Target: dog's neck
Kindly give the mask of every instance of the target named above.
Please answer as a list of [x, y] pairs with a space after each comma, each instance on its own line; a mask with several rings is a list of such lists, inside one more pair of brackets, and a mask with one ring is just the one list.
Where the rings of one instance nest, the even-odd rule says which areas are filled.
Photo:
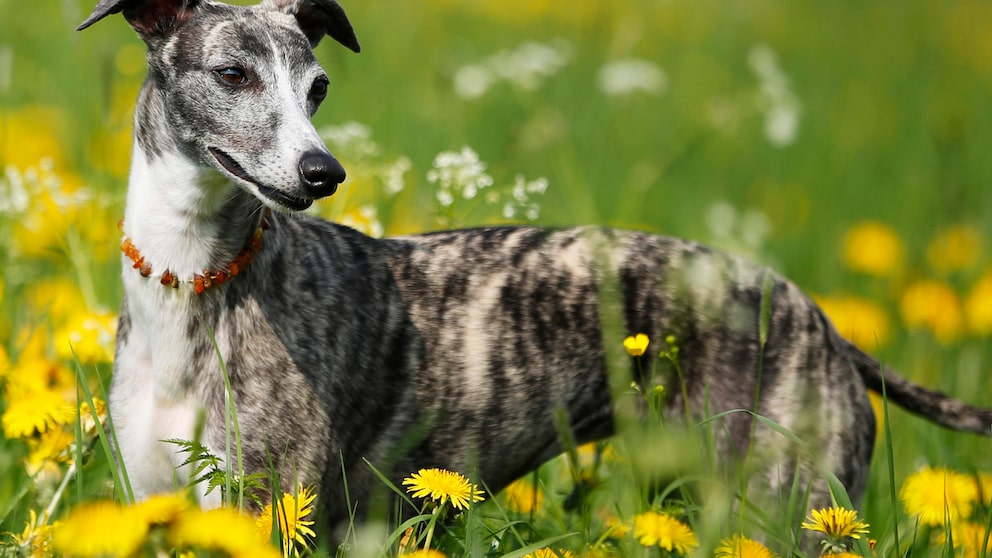
[[182, 280], [190, 279], [206, 270], [221, 268], [233, 260], [250, 242], [262, 219], [264, 212], [260, 203], [215, 170], [203, 167], [177, 151], [166, 151], [150, 156], [135, 141], [124, 219], [123, 232], [151, 268], [160, 272], [167, 270]]

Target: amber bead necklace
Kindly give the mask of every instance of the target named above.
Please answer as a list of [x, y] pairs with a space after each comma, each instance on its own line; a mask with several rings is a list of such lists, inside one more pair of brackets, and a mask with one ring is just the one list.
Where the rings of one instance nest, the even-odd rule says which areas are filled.
[[[199, 294], [214, 286], [222, 284], [236, 276], [252, 263], [256, 254], [261, 250], [264, 231], [270, 228], [269, 218], [271, 214], [270, 210], [266, 209], [261, 221], [245, 247], [237, 253], [233, 259], [222, 268], [210, 269], [205, 270], [201, 273], [194, 274], [192, 278], [184, 279], [180, 278], [167, 269], [159, 275], [154, 274], [151, 264], [147, 262], [130, 238], [125, 237], [121, 245], [121, 250], [143, 277], [152, 278], [158, 278], [161, 284], [168, 287], [177, 288], [182, 284], [191, 284], [195, 292]], [[123, 229], [123, 219], [119, 223], [119, 228]]]

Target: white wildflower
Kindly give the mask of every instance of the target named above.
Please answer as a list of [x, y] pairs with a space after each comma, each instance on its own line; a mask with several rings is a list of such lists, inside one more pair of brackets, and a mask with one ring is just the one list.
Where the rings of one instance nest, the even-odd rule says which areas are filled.
[[653, 95], [661, 94], [666, 90], [668, 83], [667, 75], [658, 65], [651, 61], [638, 58], [623, 58], [608, 62], [600, 68], [597, 78], [598, 86], [603, 93], [609, 96], [623, 96], [638, 93]]
[[436, 198], [439, 204], [443, 207], [450, 207], [454, 202], [454, 196], [449, 190], [443, 189], [439, 189], [436, 193]]
[[371, 128], [367, 125], [352, 121], [337, 125], [324, 127], [319, 130], [319, 134], [323, 140], [329, 143], [332, 150], [336, 152], [358, 158], [374, 158], [380, 153], [379, 147], [372, 138]]
[[705, 221], [710, 232], [710, 243], [725, 250], [760, 260], [765, 260], [760, 256], [763, 246], [771, 231], [771, 222], [765, 213], [755, 208], [749, 208], [741, 212], [733, 205], [727, 201], [721, 200], [711, 204], [705, 211]]
[[502, 216], [506, 219], [513, 219], [516, 215], [516, 206], [512, 202], [508, 202], [503, 205]]
[[765, 135], [768, 140], [773, 146], [781, 148], [792, 144], [795, 140], [798, 134], [799, 124], [799, 112], [798, 107], [792, 104], [772, 106], [765, 115], [764, 128]]
[[496, 75], [522, 89], [527, 90], [533, 90], [539, 87], [544, 78], [550, 77], [560, 71], [567, 63], [570, 57], [570, 49], [567, 43], [561, 41], [552, 45], [535, 42], [525, 42], [514, 50], [497, 52], [491, 59], [491, 65]]
[[546, 192], [549, 184], [547, 178], [542, 177], [527, 183], [525, 187], [525, 191], [529, 194], [533, 194], [542, 195]]
[[486, 172], [486, 166], [479, 158], [475, 151], [466, 146], [459, 152], [452, 152], [448, 151], [440, 153], [435, 157], [432, 168], [427, 174], [427, 178], [430, 183], [438, 185], [437, 200], [444, 208], [453, 204], [457, 195], [467, 199], [472, 199], [482, 190], [493, 185], [493, 178]]
[[719, 200], [712, 203], [705, 211], [705, 221], [712, 237], [723, 238], [731, 237], [736, 226], [738, 217], [736, 208], [730, 203], [724, 200]]
[[5, 170], [5, 177], [0, 180], [0, 214], [13, 216], [23, 214], [30, 209], [33, 201], [48, 199], [61, 209], [68, 209], [83, 206], [93, 200], [92, 191], [83, 187], [74, 188], [71, 192], [64, 189], [61, 177], [56, 173], [54, 160], [47, 157], [42, 159], [37, 167], [28, 167], [22, 171], [11, 164]]
[[567, 64], [571, 57], [571, 46], [566, 41], [560, 40], [550, 44], [526, 42], [513, 49], [500, 50], [479, 62], [460, 67], [454, 74], [454, 87], [456, 94], [466, 99], [475, 99], [481, 97], [499, 82], [507, 82], [520, 89], [527, 91], [538, 89], [545, 79], [557, 73]]
[[782, 96], [789, 87], [788, 78], [780, 68], [775, 51], [768, 46], [763, 44], [753, 45], [748, 54], [748, 63], [752, 71], [759, 79], [761, 87], [769, 96]]
[[367, 125], [352, 121], [342, 124], [324, 127], [319, 130], [320, 137], [328, 143], [332, 151], [346, 159], [346, 168], [356, 166], [359, 170], [354, 176], [370, 175], [382, 184], [386, 196], [394, 196], [406, 187], [404, 175], [413, 167], [409, 157], [401, 156], [391, 160], [383, 154], [379, 146], [372, 138], [372, 129]]
[[543, 177], [528, 182], [522, 175], [516, 175], [514, 184], [511, 189], [509, 199], [503, 202], [502, 215], [505, 219], [513, 219], [521, 214], [528, 220], [533, 221], [539, 218], [540, 212], [540, 205], [531, 197], [545, 194], [548, 187], [548, 180]]
[[749, 247], [756, 250], [761, 248], [770, 233], [771, 227], [771, 223], [767, 215], [763, 212], [753, 208], [748, 208], [741, 217], [740, 224], [740, 239]]
[[455, 74], [454, 79], [454, 87], [456, 94], [465, 99], [475, 99], [483, 96], [492, 86], [499, 79], [486, 66], [475, 64], [469, 64], [458, 69]]
[[765, 120], [764, 125], [765, 136], [773, 146], [781, 148], [793, 144], [798, 134], [801, 104], [791, 89], [789, 80], [779, 65], [777, 55], [769, 46], [760, 44], [751, 48], [748, 57], [748, 64], [759, 81], [759, 90], [758, 99], [759, 109], [763, 111]]
[[382, 170], [382, 174], [383, 180], [387, 194], [394, 195], [402, 191], [405, 187], [404, 175], [412, 168], [412, 161], [403, 155], [395, 160], [392, 164], [386, 165]]
[[3, 179], [0, 179], [0, 215], [11, 217], [16, 217], [23, 214], [27, 211], [30, 201], [30, 197], [29, 193], [25, 187], [24, 177], [14, 165], [8, 165], [5, 170], [5, 175]]

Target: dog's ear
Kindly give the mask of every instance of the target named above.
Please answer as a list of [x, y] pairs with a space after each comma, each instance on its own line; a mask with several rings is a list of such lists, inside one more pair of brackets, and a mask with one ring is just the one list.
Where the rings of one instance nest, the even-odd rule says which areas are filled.
[[312, 47], [316, 46], [325, 35], [329, 36], [356, 53], [360, 52], [360, 46], [349, 21], [342, 7], [334, 0], [263, 0], [261, 6], [270, 9], [294, 15], [302, 31], [309, 41]]
[[193, 15], [200, 0], [100, 0], [89, 17], [76, 29], [83, 30], [109, 15], [122, 12], [125, 18], [140, 36], [147, 42], [170, 33], [187, 21]]

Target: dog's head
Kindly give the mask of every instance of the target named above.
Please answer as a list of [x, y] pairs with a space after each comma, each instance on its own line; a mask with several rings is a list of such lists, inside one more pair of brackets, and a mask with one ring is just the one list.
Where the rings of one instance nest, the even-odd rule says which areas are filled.
[[326, 148], [310, 121], [328, 91], [329, 78], [316, 61], [312, 50], [326, 34], [357, 53], [360, 48], [348, 18], [336, 0], [264, 0], [257, 6], [239, 7], [203, 0], [101, 0], [89, 17], [77, 28], [82, 30], [110, 14], [121, 13], [148, 46], [149, 74], [137, 109], [135, 136], [143, 155], [152, 159], [166, 150], [177, 151], [198, 165], [214, 169], [273, 209], [293, 212], [307, 208], [313, 200], [333, 194], [346, 172]]

